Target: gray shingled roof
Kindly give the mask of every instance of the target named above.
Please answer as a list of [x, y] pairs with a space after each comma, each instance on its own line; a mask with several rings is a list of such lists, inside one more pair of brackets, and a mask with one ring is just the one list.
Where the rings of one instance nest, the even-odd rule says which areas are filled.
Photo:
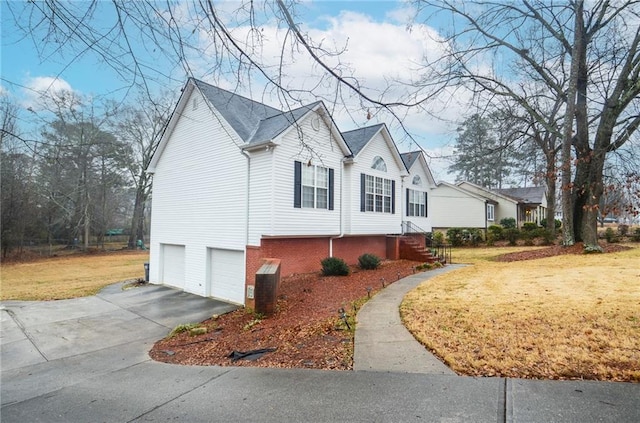
[[401, 153], [401, 157], [408, 171], [421, 154], [421, 151], [413, 151], [415, 152]]
[[193, 78], [194, 83], [208, 100], [246, 143], [255, 144], [271, 140], [277, 136], [320, 103], [316, 102], [293, 110], [284, 112], [259, 102], [254, 101], [231, 92], [211, 85]]
[[381, 128], [385, 124], [379, 124], [375, 125], [348, 131], [342, 133], [344, 140], [354, 156], [358, 154], [362, 149]]
[[497, 189], [495, 191], [507, 196], [511, 197], [517, 200], [522, 203], [531, 204], [542, 204], [546, 191], [546, 187], [526, 187], [524, 188], [519, 188]]

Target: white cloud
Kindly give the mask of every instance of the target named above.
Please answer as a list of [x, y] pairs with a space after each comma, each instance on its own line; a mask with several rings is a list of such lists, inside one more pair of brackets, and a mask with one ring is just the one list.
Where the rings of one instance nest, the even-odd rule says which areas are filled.
[[49, 108], [55, 102], [66, 102], [70, 101], [74, 94], [70, 84], [62, 78], [45, 76], [31, 77], [25, 82], [23, 105], [26, 108], [30, 108], [33, 110], [39, 110]]
[[[321, 60], [350, 82], [357, 82], [366, 96], [386, 103], [405, 100], [414, 89], [412, 85], [423, 76], [423, 63], [434, 61], [442, 55], [444, 46], [439, 33], [431, 27], [419, 23], [407, 28], [407, 19], [413, 11], [409, 7], [389, 12], [386, 22], [378, 22], [368, 15], [345, 10], [338, 15], [318, 18], [315, 27], [302, 26], [300, 30], [317, 46], [340, 55], [323, 54]], [[255, 54], [273, 76], [283, 63], [282, 85], [295, 91], [302, 103], [323, 99], [341, 130], [377, 123], [384, 122], [401, 137], [403, 131], [396, 131], [400, 124], [385, 110], [363, 100], [344, 85], [338, 88], [335, 79], [326, 77], [326, 71], [311, 59], [301, 46], [292, 44], [293, 35], [272, 20], [258, 26], [260, 42], [254, 42], [255, 29], [248, 26], [235, 26], [231, 30], [236, 40]], [[447, 91], [423, 108], [416, 107], [409, 109], [397, 108], [396, 113], [408, 131], [420, 138], [428, 140], [429, 145], [444, 143], [450, 137], [453, 121], [457, 121], [464, 113], [466, 95], [456, 92], [456, 101], [451, 100]], [[206, 31], [200, 31], [200, 45], [207, 49], [207, 54], [192, 62], [195, 75], [203, 77], [224, 88], [238, 90], [243, 95], [281, 108], [285, 106], [276, 92], [265, 92], [263, 76], [253, 77], [253, 86], [238, 86], [237, 73], [228, 73], [225, 81], [224, 73], [211, 71], [216, 45]], [[370, 111], [373, 119], [366, 119]]]

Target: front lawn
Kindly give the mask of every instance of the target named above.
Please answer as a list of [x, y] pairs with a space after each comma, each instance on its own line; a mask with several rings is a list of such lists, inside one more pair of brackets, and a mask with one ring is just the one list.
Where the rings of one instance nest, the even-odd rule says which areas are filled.
[[111, 253], [78, 254], [62, 257], [55, 257], [23, 263], [3, 263], [0, 269], [2, 282], [0, 300], [49, 300], [74, 298], [95, 294], [107, 285], [128, 279], [144, 278], [144, 272], [143, 263], [148, 261], [149, 253], [138, 251], [123, 251]]
[[590, 379], [640, 382], [640, 247], [625, 251], [594, 255], [564, 255], [535, 260], [518, 261], [509, 263], [490, 261], [500, 249], [473, 249], [467, 261], [475, 265], [431, 279], [408, 294], [400, 309], [406, 326], [416, 338], [434, 352], [459, 374], [482, 376], [565, 379]]

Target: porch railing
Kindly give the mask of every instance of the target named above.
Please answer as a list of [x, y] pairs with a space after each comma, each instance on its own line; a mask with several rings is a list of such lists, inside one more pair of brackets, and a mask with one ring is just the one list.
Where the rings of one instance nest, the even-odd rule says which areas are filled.
[[421, 228], [413, 222], [407, 221], [402, 221], [402, 234], [419, 234], [425, 236], [425, 245], [432, 255], [438, 258], [441, 262], [451, 264], [452, 262], [452, 249], [450, 244], [442, 243], [435, 244], [431, 233]]

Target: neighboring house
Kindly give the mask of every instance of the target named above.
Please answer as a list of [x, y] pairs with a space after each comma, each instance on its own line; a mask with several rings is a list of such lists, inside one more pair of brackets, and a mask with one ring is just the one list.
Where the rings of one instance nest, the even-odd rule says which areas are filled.
[[546, 218], [547, 206], [546, 187], [526, 187], [522, 188], [517, 188], [499, 189], [495, 191], [514, 199], [518, 202], [517, 221], [520, 227], [522, 223], [529, 222], [533, 222], [540, 225], [542, 220]]
[[503, 194], [495, 190], [488, 189], [469, 182], [464, 181], [457, 184], [457, 186], [493, 202], [487, 204], [487, 215], [488, 225], [498, 224], [502, 219], [509, 218], [515, 218], [518, 226], [519, 221], [517, 217], [518, 211], [518, 201], [509, 196]]
[[[376, 125], [343, 133], [339, 131], [323, 103], [319, 102], [284, 112], [194, 79], [188, 80], [148, 170], [154, 175], [150, 246], [150, 282], [170, 285], [203, 296], [209, 296], [244, 305], [246, 286], [253, 284], [255, 274], [265, 258], [279, 258], [282, 264], [282, 275], [320, 270], [320, 259], [334, 255], [354, 264], [362, 253], [370, 253], [393, 259], [399, 258], [407, 179], [411, 177], [385, 124]], [[411, 185], [411, 189], [428, 188], [433, 181], [425, 161], [414, 160], [415, 172], [425, 179], [425, 185]]]
[[434, 231], [437, 230], [443, 231], [449, 228], [474, 228], [485, 229], [489, 226], [495, 223], [495, 209], [498, 203], [494, 200], [482, 196], [456, 185], [445, 182], [439, 182], [433, 191], [432, 198], [432, 226]]
[[499, 224], [502, 219], [509, 218], [515, 219], [517, 227], [521, 227], [526, 222], [534, 222], [539, 225], [546, 212], [546, 189], [542, 187], [497, 189], [488, 189], [466, 181], [454, 185], [440, 182], [434, 192], [434, 204], [433, 227], [441, 230], [453, 227], [461, 227], [485, 229], [492, 225]]

